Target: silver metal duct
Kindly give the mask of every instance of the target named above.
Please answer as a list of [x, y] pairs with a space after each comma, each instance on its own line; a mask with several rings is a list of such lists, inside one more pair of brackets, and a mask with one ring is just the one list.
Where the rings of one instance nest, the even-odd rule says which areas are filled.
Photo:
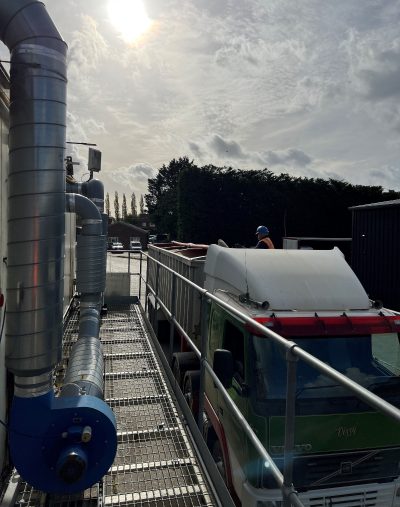
[[88, 198], [78, 194], [70, 194], [66, 193], [66, 211], [77, 213], [82, 219], [82, 230], [77, 239], [77, 289], [81, 294], [80, 306], [79, 335], [78, 340], [74, 345], [72, 349], [62, 391], [61, 396], [90, 395], [103, 398], [103, 379], [104, 367], [102, 347], [99, 339], [101, 296], [105, 289], [105, 282], [102, 274], [105, 270], [103, 224], [101, 213], [95, 204]]
[[[52, 389], [50, 372], [61, 357], [63, 303], [63, 269], [65, 218], [65, 182], [64, 155], [66, 120], [66, 57], [67, 47], [50, 18], [43, 4], [37, 0], [0, 0], [0, 37], [11, 51], [10, 88], [10, 140], [8, 216], [7, 345], [6, 350], [6, 365], [16, 376], [16, 382], [25, 395], [38, 395]], [[44, 377], [50, 380], [43, 382]]]
[[96, 337], [86, 337], [83, 339], [79, 339], [72, 348], [69, 360], [69, 365], [65, 376], [61, 394], [62, 397], [69, 396], [91, 395], [102, 399], [104, 390], [104, 379], [103, 381], [104, 370], [103, 349], [100, 340]]
[[[104, 254], [102, 272], [98, 271], [94, 276], [99, 282], [102, 288], [103, 293], [105, 289], [106, 279], [107, 247], [108, 223], [108, 215], [104, 211], [104, 185], [100, 180], [92, 179], [88, 181], [80, 183], [76, 182], [71, 183], [67, 182], [67, 193], [72, 193], [84, 195], [96, 205], [101, 214], [102, 222], [103, 223], [102, 234], [103, 248]], [[78, 290], [82, 289], [81, 284], [87, 272], [86, 270], [85, 273], [81, 273], [77, 276], [78, 284]], [[101, 306], [103, 306], [104, 300], [104, 293], [101, 299]], [[81, 306], [86, 304], [83, 297], [81, 300]], [[79, 324], [83, 323], [82, 318]], [[86, 245], [82, 245], [83, 249]]]

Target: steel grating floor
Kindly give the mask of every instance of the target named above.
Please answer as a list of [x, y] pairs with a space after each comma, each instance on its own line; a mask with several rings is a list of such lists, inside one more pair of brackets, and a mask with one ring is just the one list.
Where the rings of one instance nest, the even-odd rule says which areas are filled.
[[[25, 483], [20, 484], [14, 505], [26, 507], [58, 506], [63, 507], [127, 506], [154, 507], [202, 507], [218, 505], [213, 496], [205, 475], [202, 470], [176, 402], [172, 397], [153, 349], [138, 304], [121, 307], [109, 308], [107, 316], [103, 317], [100, 336], [104, 348], [105, 368], [105, 398], [115, 413], [118, 431], [118, 448], [114, 464], [101, 482], [80, 494], [68, 496], [46, 495], [33, 489]], [[64, 364], [60, 365], [57, 375], [61, 382], [70, 348], [77, 338], [78, 324], [78, 314], [74, 312], [67, 323], [64, 335]]]

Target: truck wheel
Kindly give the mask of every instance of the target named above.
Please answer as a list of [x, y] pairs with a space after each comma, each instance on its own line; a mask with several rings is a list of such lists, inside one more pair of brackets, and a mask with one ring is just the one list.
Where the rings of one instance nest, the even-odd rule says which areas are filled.
[[191, 370], [197, 370], [199, 367], [199, 361], [197, 357], [194, 352], [180, 352], [173, 354], [172, 365], [172, 371], [174, 376], [178, 383], [182, 387], [183, 385], [183, 381], [186, 371]]
[[200, 371], [187, 371], [185, 374], [183, 384], [183, 393], [187, 403], [195, 419], [197, 420], [199, 408], [199, 399], [200, 377]]

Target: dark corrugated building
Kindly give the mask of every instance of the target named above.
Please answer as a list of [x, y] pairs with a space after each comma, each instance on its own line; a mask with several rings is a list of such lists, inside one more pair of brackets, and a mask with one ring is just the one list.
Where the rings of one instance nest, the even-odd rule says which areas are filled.
[[385, 307], [400, 311], [400, 199], [351, 207], [352, 215], [352, 258], [351, 265], [372, 300], [382, 300]]
[[131, 238], [139, 238], [143, 249], [147, 249], [149, 231], [143, 229], [131, 224], [121, 221], [109, 224], [108, 229], [108, 238], [115, 238], [123, 244], [124, 249], [129, 249], [130, 241]]

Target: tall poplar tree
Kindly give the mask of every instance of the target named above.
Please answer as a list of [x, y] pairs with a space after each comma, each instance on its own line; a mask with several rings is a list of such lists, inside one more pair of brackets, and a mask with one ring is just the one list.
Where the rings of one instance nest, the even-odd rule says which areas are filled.
[[110, 216], [110, 203], [109, 194], [107, 191], [105, 202], [105, 206], [107, 215]]
[[122, 209], [122, 220], [124, 220], [125, 221], [127, 217], [127, 205], [125, 193], [123, 194]]
[[120, 221], [120, 215], [119, 202], [118, 193], [119, 192], [115, 191], [114, 205], [115, 217], [116, 221]]
[[136, 197], [134, 192], [132, 192], [131, 197], [131, 213], [132, 217], [136, 217], [137, 215], [137, 210]]
[[143, 215], [145, 210], [144, 209], [144, 199], [142, 194], [141, 193], [140, 202], [140, 214], [142, 214]]

